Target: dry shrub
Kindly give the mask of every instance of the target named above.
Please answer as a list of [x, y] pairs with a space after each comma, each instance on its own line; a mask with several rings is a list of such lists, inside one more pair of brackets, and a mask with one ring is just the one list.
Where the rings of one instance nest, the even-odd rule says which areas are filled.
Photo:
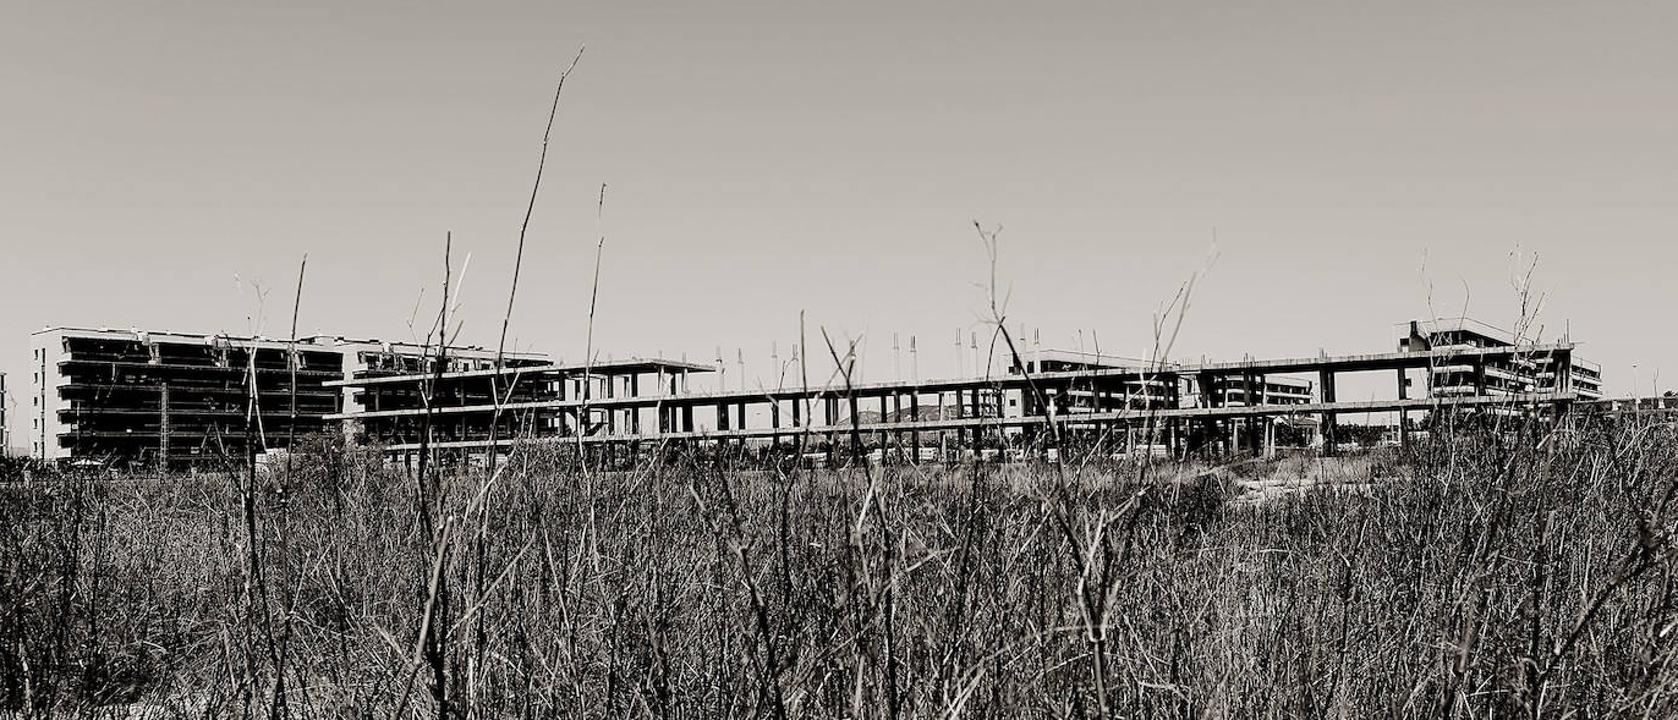
[[[493, 482], [480, 470], [445, 470], [446, 506], [462, 531], [482, 531], [483, 581], [473, 585], [473, 556], [454, 552], [443, 565], [451, 594], [441, 693], [419, 672], [407, 711], [456, 715], [849, 716], [877, 715], [1225, 717], [1675, 714], [1673, 500], [1678, 444], [1668, 426], [1582, 421], [1564, 434], [1542, 427], [1468, 431], [1419, 445], [1414, 452], [1341, 459], [1287, 458], [1228, 466], [1033, 465], [875, 468], [809, 473], [729, 467], [716, 456], [666, 454], [652, 468], [582, 473], [568, 451], [530, 447], [499, 466]], [[0, 708], [54, 715], [118, 708], [165, 717], [267, 712], [277, 702], [275, 675], [286, 674], [285, 710], [308, 714], [389, 714], [403, 705], [433, 554], [415, 528], [414, 479], [325, 441], [297, 457], [291, 478], [266, 477], [258, 514], [266, 596], [250, 588], [235, 476], [34, 479], [0, 486]], [[1232, 503], [1244, 481], [1311, 477], [1311, 489], [1255, 503]], [[482, 514], [465, 512], [482, 489]]]

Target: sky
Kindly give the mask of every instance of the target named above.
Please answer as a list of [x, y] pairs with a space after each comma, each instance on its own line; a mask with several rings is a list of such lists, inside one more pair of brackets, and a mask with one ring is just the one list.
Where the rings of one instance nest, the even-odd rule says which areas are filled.
[[596, 246], [604, 236], [593, 345], [603, 356], [746, 357], [747, 375], [773, 385], [772, 346], [785, 361], [803, 315], [814, 351], [824, 329], [839, 343], [862, 337], [869, 380], [893, 376], [892, 337], [917, 336], [922, 377], [957, 373], [956, 335], [984, 331], [991, 264], [973, 223], [1000, 230], [995, 270], [1010, 326], [1048, 346], [1147, 356], [1156, 314], [1185, 280], [1198, 277], [1172, 356], [1216, 360], [1392, 350], [1395, 322], [1466, 313], [1507, 327], [1520, 312], [1512, 278], [1531, 263], [1546, 338], [1569, 331], [1618, 396], [1678, 386], [1678, 336], [1658, 331], [1674, 303], [1678, 186], [1678, 5], [1670, 3], [1427, 2], [1356, 3], [486, 2], [0, 2], [0, 371], [10, 374], [11, 405], [28, 404], [29, 332], [55, 325], [286, 335], [299, 261], [308, 253], [300, 332], [407, 340], [423, 335], [439, 298], [445, 235], [452, 232], [464, 342], [495, 346], [555, 80], [581, 47], [587, 48], [565, 87], [529, 232], [508, 346], [583, 358]]

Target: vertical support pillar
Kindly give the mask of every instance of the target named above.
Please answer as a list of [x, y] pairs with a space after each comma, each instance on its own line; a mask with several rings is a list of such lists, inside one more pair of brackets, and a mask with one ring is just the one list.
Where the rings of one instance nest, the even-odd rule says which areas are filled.
[[[1332, 456], [1337, 454], [1337, 442], [1336, 413], [1330, 410], [1325, 410], [1321, 413], [1320, 424], [1320, 430], [1322, 438], [1322, 450], [1324, 455]], [[1332, 404], [1336, 402], [1335, 374], [1332, 370], [1324, 369], [1319, 371], [1319, 380], [1321, 385], [1322, 399], [1325, 404]]]
[[[167, 472], [169, 468], [171, 436], [172, 432], [170, 412], [170, 387], [168, 381], [163, 381], [160, 385], [159, 447], [158, 464], [160, 475]], [[247, 444], [252, 441], [251, 437], [246, 437]], [[0, 418], [2, 424], [4, 418]]]
[[[616, 434], [616, 412], [612, 407], [605, 408], [606, 428], [608, 436]], [[609, 401], [614, 398], [615, 392], [615, 384], [612, 377], [607, 376], [604, 383], [604, 399]]]
[[[953, 391], [953, 402], [955, 411], [955, 415], [954, 419], [959, 421], [965, 419], [966, 415], [964, 402], [962, 398], [962, 391], [958, 389]], [[967, 433], [965, 428], [957, 427], [955, 434], [955, 440], [956, 450], [958, 457], [963, 448], [967, 447]]]
[[[556, 384], [556, 399], [562, 402], [567, 401], [568, 397], [567, 389], [569, 385], [569, 379], [563, 374]], [[557, 415], [558, 431], [561, 436], [569, 435], [570, 431], [568, 427], [567, 412], [565, 408], [561, 408]]]
[[[848, 405], [850, 424], [855, 425], [859, 420], [859, 412], [857, 399], [853, 393], [848, 398]], [[853, 462], [862, 454], [862, 449], [860, 445], [860, 433], [854, 432], [850, 434], [851, 453]]]
[[835, 430], [837, 422], [837, 398], [831, 396], [823, 397], [824, 417], [827, 437], [828, 463], [831, 468], [835, 465], [836, 455], [837, 436]]
[[[1219, 383], [1216, 376], [1208, 372], [1202, 372], [1197, 375], [1197, 384], [1199, 391], [1201, 407], [1214, 408], [1224, 404], [1227, 398], [1220, 398], [1218, 394]], [[1189, 451], [1193, 452], [1197, 449], [1197, 445], [1206, 443], [1210, 439], [1215, 438], [1217, 419], [1187, 420], [1190, 437], [1186, 439]], [[1193, 432], [1198, 425], [1199, 432]]]
[[[1553, 390], [1554, 394], [1570, 395], [1573, 391], [1572, 366], [1572, 356], [1571, 349], [1564, 349], [1554, 353], [1552, 361], [1552, 368], [1554, 373]], [[1558, 425], [1563, 422], [1568, 414], [1571, 404], [1571, 400], [1560, 400], [1551, 404], [1551, 410], [1554, 415], [1554, 422]], [[1654, 407], [1659, 408], [1663, 406], [1662, 400], [1657, 397]]]
[[1554, 392], [1560, 394], [1573, 393], [1572, 368], [1572, 354], [1570, 349], [1563, 349], [1555, 352], [1552, 361], [1553, 370], [1555, 377], [1553, 384]]
[[592, 416], [593, 410], [584, 413], [583, 410], [593, 398], [593, 385], [592, 378], [585, 373], [578, 381], [578, 392], [583, 404], [579, 409], [577, 419], [579, 427], [579, 434], [586, 435], [592, 434], [593, 428]]
[[[1020, 390], [1021, 418], [1030, 418], [1040, 413], [1036, 405], [1036, 399], [1029, 386]], [[1039, 438], [1039, 434], [1035, 425], [1023, 424], [1021, 433], [1026, 447], [1035, 447]]]
[[[920, 455], [920, 445], [921, 435], [918, 429], [910, 432], [911, 442], [911, 449], [912, 455], [911, 462], [918, 463]], [[919, 391], [910, 394], [910, 413], [915, 422], [919, 422], [920, 418], [919, 405]]]
[[[735, 428], [742, 431], [747, 429], [747, 406], [746, 402], [742, 400], [736, 404], [737, 420]], [[747, 445], [747, 439], [743, 434], [738, 439], [738, 444], [741, 451], [744, 451]]]
[[[1398, 414], [1398, 426], [1397, 430], [1399, 443], [1402, 450], [1408, 450], [1410, 443], [1408, 428], [1408, 411], [1401, 408]], [[1408, 379], [1404, 368], [1400, 368], [1396, 370], [1397, 388], [1397, 398], [1402, 401], [1408, 399]]]
[[780, 435], [778, 431], [781, 427], [781, 411], [779, 398], [775, 398], [770, 401], [771, 426], [774, 431], [771, 435], [771, 447], [778, 446], [780, 442]]
[[[641, 408], [637, 406], [631, 406], [628, 410], [630, 417], [630, 432], [638, 436], [641, 432]], [[629, 377], [630, 386], [629, 393], [631, 397], [637, 397], [640, 395], [639, 386], [639, 373], [632, 373]]]
[[895, 445], [899, 454], [905, 446], [904, 439], [904, 431], [901, 429], [903, 421], [902, 404], [902, 396], [899, 392], [893, 391], [892, 396], [893, 405], [894, 423], [899, 429], [895, 432]]
[[878, 433], [878, 440], [881, 451], [882, 464], [886, 459], [886, 455], [890, 444], [889, 432], [885, 429], [889, 412], [887, 395], [883, 394], [879, 397], [880, 411], [880, 419], [882, 426]]

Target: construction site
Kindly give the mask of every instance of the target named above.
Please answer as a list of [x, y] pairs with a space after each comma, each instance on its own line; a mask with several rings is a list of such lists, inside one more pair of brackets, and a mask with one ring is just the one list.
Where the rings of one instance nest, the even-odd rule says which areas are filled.
[[[294, 438], [340, 428], [332, 418], [346, 410], [346, 391], [330, 382], [356, 377], [409, 374], [428, 366], [421, 346], [324, 336], [284, 340], [214, 334], [54, 327], [34, 333], [31, 338], [32, 392], [28, 412], [30, 457], [62, 464], [181, 467], [237, 461], [287, 447]], [[447, 354], [447, 364], [460, 369], [485, 366], [494, 355], [479, 348], [454, 348]], [[539, 357], [516, 354], [504, 358], [504, 367], [543, 362]]]
[[[723, 366], [657, 357], [559, 363], [542, 353], [500, 353], [480, 347], [436, 347], [329, 336], [288, 339], [151, 331], [53, 327], [33, 334], [29, 439], [31, 458], [63, 464], [185, 468], [261, 459], [306, 437], [339, 432], [347, 443], [379, 450], [392, 462], [411, 463], [423, 452], [454, 462], [479, 462], [526, 444], [558, 445], [613, 462], [673, 447], [705, 447], [753, 456], [797, 451], [809, 465], [831, 465], [859, 457], [886, 463], [1018, 460], [1076, 447], [1105, 456], [1238, 454], [1272, 455], [1280, 451], [1335, 452], [1371, 442], [1367, 426], [1355, 441], [1340, 430], [1344, 416], [1384, 417], [1376, 443], [1404, 445], [1444, 413], [1457, 411], [1561, 417], [1575, 407], [1626, 407], [1603, 399], [1601, 366], [1576, 356], [1574, 342], [1525, 342], [1506, 331], [1466, 318], [1401, 322], [1393, 350], [1366, 354], [1191, 363], [1137, 360], [1038, 347], [999, 355], [994, 370], [949, 378], [861, 381], [840, 360], [839, 370], [812, 383], [809, 353], [793, 347], [800, 377], [769, 387], [726, 386]], [[1348, 399], [1336, 391], [1346, 375], [1391, 377], [1388, 399]]]

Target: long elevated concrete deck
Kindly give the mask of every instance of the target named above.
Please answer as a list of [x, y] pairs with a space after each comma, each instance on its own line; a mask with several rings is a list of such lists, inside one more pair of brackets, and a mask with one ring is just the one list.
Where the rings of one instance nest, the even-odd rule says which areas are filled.
[[[1134, 423], [1148, 421], [1201, 420], [1282, 416], [1308, 416], [1323, 413], [1365, 413], [1432, 410], [1494, 406], [1537, 406], [1571, 402], [1577, 398], [1572, 394], [1547, 393], [1510, 396], [1360, 401], [1303, 404], [1287, 406], [1233, 406], [1067, 414], [1053, 420], [1067, 426]], [[723, 441], [833, 435], [843, 435], [854, 432], [872, 436], [881, 433], [910, 433], [999, 428], [1044, 427], [1051, 421], [1046, 415], [1008, 417], [987, 417], [922, 421], [844, 423], [833, 425], [608, 435], [502, 439], [495, 442], [495, 447], [511, 447], [534, 442], [599, 444], [674, 441]], [[428, 444], [435, 449], [481, 449], [489, 446], [488, 441], [451, 441]], [[386, 451], [413, 451], [421, 449], [421, 443], [404, 443], [385, 446]]]
[[604, 375], [653, 373], [657, 371], [706, 373], [716, 370], [711, 366], [677, 360], [637, 358], [586, 363], [554, 363], [505, 367], [498, 370], [493, 368], [436, 374], [426, 373], [367, 376], [353, 379], [342, 379], [324, 383], [327, 387], [363, 387], [444, 380], [456, 380], [497, 376], [533, 379], [551, 376], [570, 376], [586, 372]]
[[[1488, 348], [1418, 352], [1396, 352], [1361, 355], [1165, 365], [1155, 369], [1105, 369], [988, 377], [932, 380], [916, 382], [888, 381], [845, 385], [828, 383], [820, 387], [788, 387], [594, 398], [586, 400], [571, 398], [499, 405], [500, 412], [539, 408], [579, 409], [585, 406], [595, 409], [620, 409], [717, 405], [807, 399], [813, 401], [896, 393], [931, 393], [976, 390], [1021, 390], [1033, 385], [1062, 385], [1081, 381], [1124, 380], [1140, 383], [1165, 382], [1176, 378], [1205, 375], [1221, 377], [1276, 374], [1335, 373], [1414, 369], [1486, 359], [1570, 351], [1573, 345], [1560, 343], [1511, 348]], [[495, 412], [497, 404], [352, 412], [330, 415], [328, 419], [348, 419]], [[331, 382], [325, 385], [360, 387], [376, 384], [420, 383], [432, 380], [432, 376], [418, 374]], [[583, 370], [581, 365], [502, 369], [500, 375], [530, 378], [538, 374], [534, 371], [565, 375]], [[456, 377], [489, 377], [495, 370], [452, 374]]]
[[[419, 450], [418, 436], [431, 436], [425, 447], [443, 449], [505, 447], [532, 439], [579, 441], [586, 445], [675, 441], [741, 441], [823, 435], [831, 445], [848, 432], [866, 434], [884, 446], [894, 434], [918, 445], [923, 433], [955, 432], [958, 444], [996, 441], [998, 431], [1015, 430], [1034, 438], [1055, 423], [1067, 428], [1166, 427], [1174, 442], [1180, 432], [1222, 433], [1227, 427], [1231, 444], [1268, 444], [1268, 418], [1310, 418], [1328, 448], [1334, 448], [1336, 416], [1348, 413], [1434, 411], [1447, 408], [1510, 407], [1562, 407], [1579, 400], [1564, 377], [1543, 392], [1509, 394], [1490, 389], [1464, 397], [1407, 398], [1405, 371], [1449, 366], [1474, 368], [1482, 379], [1488, 362], [1516, 357], [1570, 357], [1572, 343], [1511, 347], [1469, 348], [1135, 367], [1101, 367], [1066, 371], [906, 382], [841, 383], [832, 379], [819, 387], [787, 387], [685, 392], [674, 379], [678, 373], [712, 370], [709, 366], [640, 360], [485, 370], [437, 375], [415, 374], [339, 381], [331, 384], [373, 393], [394, 392], [392, 406], [333, 414], [328, 419], [364, 423], [390, 453]], [[1362, 372], [1397, 372], [1398, 399], [1340, 402], [1334, 393], [1337, 375]], [[458, 390], [498, 375], [515, 383], [549, 383], [553, 390], [514, 402], [484, 402], [494, 396]], [[1263, 390], [1267, 376], [1314, 376], [1318, 392], [1272, 395]], [[515, 432], [478, 432], [477, 426], [545, 410], [548, 424]], [[655, 392], [639, 393], [636, 373], [658, 374]], [[427, 389], [444, 388], [441, 397], [416, 404], [413, 399]], [[695, 422], [696, 409], [715, 419], [714, 429]], [[642, 431], [647, 410], [654, 414], [656, 431]], [[1248, 440], [1237, 440], [1237, 428], [1244, 429]], [[748, 427], [752, 415], [764, 426]], [[922, 409], [936, 409], [929, 419]]]

